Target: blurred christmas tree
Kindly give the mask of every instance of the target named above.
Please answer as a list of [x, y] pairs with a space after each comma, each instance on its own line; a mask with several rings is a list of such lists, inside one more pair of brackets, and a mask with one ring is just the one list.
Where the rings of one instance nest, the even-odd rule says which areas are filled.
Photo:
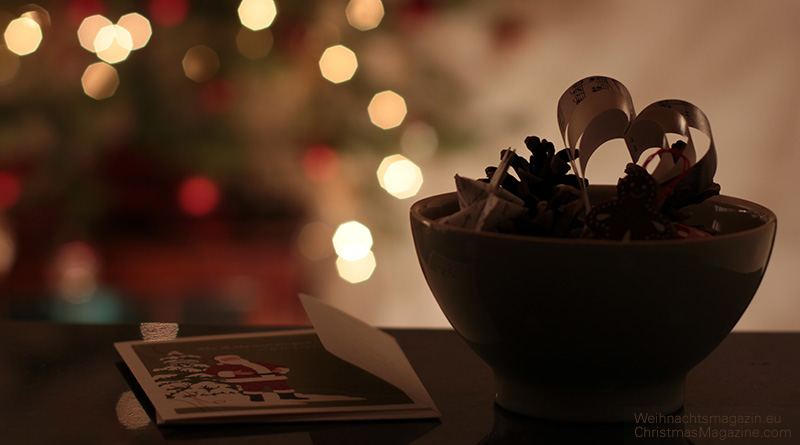
[[[58, 224], [63, 238], [90, 236], [119, 222], [124, 230], [153, 230], [152, 226], [181, 217], [175, 196], [182, 180], [199, 174], [210, 179], [221, 190], [220, 213], [234, 220], [299, 214], [303, 210], [302, 197], [310, 186], [301, 165], [307, 149], [323, 145], [335, 151], [396, 152], [402, 131], [383, 130], [371, 124], [367, 109], [374, 94], [390, 89], [406, 100], [407, 114], [400, 121], [425, 123], [436, 129], [441, 147], [461, 136], [453, 125], [451, 111], [459, 107], [459, 90], [447, 72], [414, 48], [420, 27], [429, 26], [438, 7], [434, 2], [413, 1], [388, 3], [382, 17], [372, 9], [383, 8], [380, 1], [351, 2], [364, 11], [346, 15], [354, 7], [346, 2], [282, 2], [270, 26], [254, 31], [244, 26], [232, 2], [169, 0], [144, 2], [74, 0], [37, 7], [7, 7], [5, 25], [20, 12], [37, 11], [43, 36], [36, 51], [26, 56], [7, 55], [6, 65], [19, 65], [2, 85], [0, 139], [2, 168], [16, 176], [22, 188], [18, 203], [8, 211], [13, 215], [44, 208]], [[118, 17], [140, 10], [150, 20], [152, 35], [146, 45], [110, 66], [118, 84], [109, 96], [93, 100], [84, 69], [101, 57], [81, 47], [77, 33], [87, 18], [101, 14], [112, 24]], [[327, 48], [341, 44], [359, 56], [354, 76], [336, 84], [320, 74], [321, 57]]]
[[[16, 254], [7, 283], [33, 287], [45, 281], [46, 265], [62, 244], [80, 239], [95, 249], [108, 270], [120, 254], [106, 251], [119, 240], [187, 242], [210, 238], [240, 242], [255, 239], [293, 239], [300, 224], [317, 219], [330, 226], [346, 220], [353, 201], [379, 215], [383, 202], [375, 197], [377, 163], [405, 146], [408, 157], [459, 146], [470, 136], [471, 127], [463, 122], [466, 96], [453, 67], [444, 65], [427, 48], [432, 30], [445, 13], [473, 3], [424, 0], [285, 1], [251, 0], [222, 2], [210, 0], [71, 0], [12, 5], [6, 2], [0, 23], [5, 29], [6, 46], [0, 49], [0, 208], [6, 213]], [[514, 24], [502, 19], [492, 31], [499, 46], [516, 35]], [[15, 42], [37, 40], [33, 52], [17, 51]], [[33, 32], [14, 35], [11, 23]], [[320, 198], [328, 210], [316, 208]]]

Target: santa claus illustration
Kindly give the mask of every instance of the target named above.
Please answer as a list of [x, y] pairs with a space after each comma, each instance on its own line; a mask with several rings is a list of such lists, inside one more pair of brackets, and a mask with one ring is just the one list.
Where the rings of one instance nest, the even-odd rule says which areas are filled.
[[289, 368], [258, 361], [250, 361], [235, 355], [221, 355], [213, 358], [217, 363], [204, 370], [206, 374], [213, 375], [223, 378], [228, 382], [238, 385], [244, 394], [248, 395], [253, 402], [264, 401], [263, 392], [267, 388], [283, 399], [307, 400], [309, 398], [298, 396], [289, 385], [285, 374], [289, 373]]

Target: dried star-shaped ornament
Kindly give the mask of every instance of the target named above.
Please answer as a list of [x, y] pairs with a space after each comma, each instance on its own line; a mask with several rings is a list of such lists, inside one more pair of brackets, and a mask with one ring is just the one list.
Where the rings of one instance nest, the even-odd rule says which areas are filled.
[[586, 224], [597, 238], [619, 240], [650, 240], [675, 238], [676, 234], [672, 222], [660, 212], [659, 191], [659, 185], [653, 177], [644, 167], [631, 163], [625, 169], [627, 176], [617, 183], [618, 197], [594, 206], [586, 217]]

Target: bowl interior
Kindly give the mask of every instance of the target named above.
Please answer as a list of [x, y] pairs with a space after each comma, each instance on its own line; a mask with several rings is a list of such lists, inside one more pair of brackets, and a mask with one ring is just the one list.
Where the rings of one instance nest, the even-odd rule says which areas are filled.
[[[685, 223], [691, 225], [700, 225], [714, 230], [719, 237], [748, 231], [776, 222], [776, 215], [766, 207], [749, 201], [724, 195], [710, 198], [702, 203], [685, 207], [684, 212], [689, 216]], [[521, 240], [553, 241], [555, 239], [549, 238], [487, 232], [478, 232], [436, 222], [440, 218], [447, 216], [459, 210], [456, 193], [452, 192], [423, 199], [413, 204], [411, 210], [411, 217], [440, 230], [449, 230], [475, 232], [478, 236], [499, 237], [517, 237]], [[589, 187], [590, 199], [594, 204], [616, 196], [616, 187], [608, 185], [594, 185]], [[684, 240], [634, 241], [629, 244], [644, 243], [687, 242]], [[556, 239], [560, 242], [608, 242], [595, 240]]]

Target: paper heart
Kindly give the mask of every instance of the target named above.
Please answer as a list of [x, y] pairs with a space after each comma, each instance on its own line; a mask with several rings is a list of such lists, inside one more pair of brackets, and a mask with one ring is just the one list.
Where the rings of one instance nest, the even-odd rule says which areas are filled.
[[[617, 138], [624, 139], [633, 163], [638, 162], [643, 152], [650, 148], [669, 149], [667, 134], [676, 134], [684, 138], [683, 154], [690, 163], [689, 173], [674, 187], [673, 195], [664, 203], [664, 207], [678, 209], [688, 204], [701, 201], [709, 196], [719, 193], [719, 187], [713, 180], [717, 164], [716, 148], [708, 119], [701, 110], [689, 102], [674, 99], [658, 101], [646, 107], [637, 116], [629, 90], [620, 82], [612, 78], [601, 76], [591, 76], [578, 81], [568, 88], [559, 99], [557, 113], [559, 127], [566, 147], [572, 150], [580, 149], [579, 168], [574, 168], [577, 174], [584, 176], [591, 155], [604, 143]], [[683, 169], [682, 161], [664, 152], [652, 175], [661, 185], [678, 176]], [[691, 129], [699, 130], [708, 137], [709, 146], [702, 158], [698, 161]], [[585, 194], [587, 212], [591, 206]]]

